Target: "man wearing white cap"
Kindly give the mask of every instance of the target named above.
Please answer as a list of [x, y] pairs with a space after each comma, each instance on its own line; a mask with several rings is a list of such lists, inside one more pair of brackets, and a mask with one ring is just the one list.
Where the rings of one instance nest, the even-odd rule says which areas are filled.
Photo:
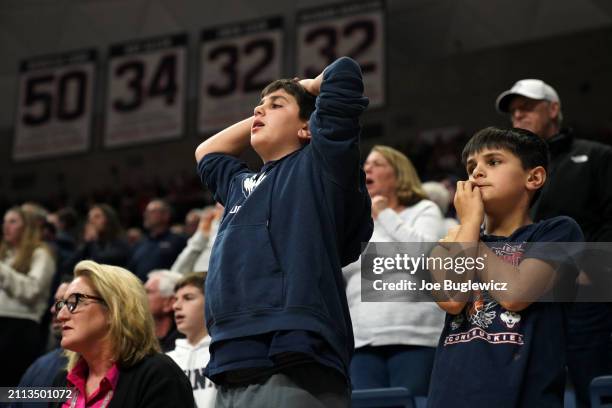
[[537, 134], [541, 137], [547, 140], [559, 133], [562, 119], [560, 100], [555, 90], [543, 81], [536, 79], [526, 79], [516, 82], [512, 88], [500, 94], [495, 103], [499, 112], [510, 113], [513, 127], [527, 129]]
[[[524, 79], [515, 83], [512, 88], [500, 94], [495, 102], [498, 112], [509, 113], [513, 127], [530, 130], [547, 141], [551, 155], [548, 179], [531, 211], [532, 220], [537, 221], [565, 214], [575, 219], [582, 228], [587, 242], [612, 242], [612, 147], [598, 143], [574, 138], [571, 130], [562, 128], [561, 101], [555, 89], [539, 79]], [[594, 377], [612, 373], [607, 353], [612, 327], [612, 317], [609, 303], [575, 303], [569, 313], [567, 358], [570, 377], [576, 388], [576, 394], [580, 406], [589, 406], [589, 384]], [[589, 283], [588, 275], [581, 274], [578, 282]]]

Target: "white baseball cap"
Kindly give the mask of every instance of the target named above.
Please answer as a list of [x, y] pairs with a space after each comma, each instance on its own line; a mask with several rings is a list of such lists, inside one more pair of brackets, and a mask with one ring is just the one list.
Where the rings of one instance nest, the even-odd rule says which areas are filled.
[[512, 98], [518, 95], [537, 100], [544, 100], [561, 103], [557, 93], [554, 88], [547, 84], [543, 81], [538, 79], [524, 79], [516, 82], [511, 89], [505, 91], [498, 96], [496, 100], [496, 108], [499, 112], [508, 113], [509, 104]]

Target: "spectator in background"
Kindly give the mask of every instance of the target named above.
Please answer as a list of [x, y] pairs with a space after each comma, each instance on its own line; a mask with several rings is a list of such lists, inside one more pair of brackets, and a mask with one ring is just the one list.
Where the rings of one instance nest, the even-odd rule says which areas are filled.
[[[66, 403], [72, 406], [100, 406], [141, 408], [194, 407], [192, 388], [178, 366], [169, 358], [159, 352], [159, 346], [154, 333], [154, 323], [147, 307], [146, 295], [141, 282], [129, 271], [119, 267], [99, 264], [92, 261], [83, 261], [75, 266], [74, 279], [67, 288], [64, 299], [56, 304], [57, 316], [63, 327], [62, 347], [68, 350], [68, 375], [59, 374], [54, 386], [69, 386], [73, 388], [72, 399]], [[59, 401], [57, 408], [65, 404]]]
[[[447, 189], [443, 183], [431, 181], [422, 184], [423, 189], [426, 193], [429, 199], [435, 203], [439, 208], [443, 216], [447, 214], [450, 204], [453, 199], [451, 192]], [[444, 217], [444, 235], [446, 235], [451, 228], [458, 225], [458, 221], [454, 218], [450, 217]]]
[[57, 227], [58, 234], [67, 236], [67, 239], [75, 243], [77, 236], [77, 230], [79, 226], [79, 216], [75, 209], [71, 207], [63, 207], [56, 212], [55, 215], [57, 219], [56, 227]]
[[[394, 387], [405, 387], [414, 395], [426, 396], [437, 343], [444, 325], [444, 314], [434, 302], [409, 302], [404, 293], [401, 302], [361, 302], [362, 288], [361, 259], [342, 269], [347, 285], [347, 296], [352, 320], [355, 339], [355, 350], [350, 369], [352, 385], [356, 389]], [[442, 215], [436, 204], [426, 199], [426, 194], [411, 162], [403, 153], [386, 146], [375, 146], [367, 157], [364, 166], [367, 188], [372, 200], [372, 216], [375, 228], [370, 242], [436, 242], [443, 236], [444, 224]]]
[[118, 217], [114, 209], [106, 204], [94, 204], [89, 211], [87, 223], [84, 228], [83, 243], [75, 253], [70, 264], [70, 271], [79, 261], [88, 259], [96, 262], [123, 267], [125, 267], [129, 259], [130, 251], [129, 246], [124, 236], [123, 230]]
[[[69, 283], [65, 282], [58, 286], [55, 296], [55, 302], [51, 308], [51, 312], [54, 317], [51, 324], [52, 337], [56, 342], [56, 347], [51, 351], [37, 359], [27, 370], [21, 379], [18, 385], [20, 387], [48, 387], [52, 386], [55, 378], [59, 374], [68, 362], [64, 354], [64, 350], [59, 346], [62, 338], [62, 325], [57, 318], [55, 311], [55, 304], [63, 299]], [[17, 402], [9, 405], [9, 408], [40, 408], [41, 402]]]
[[203, 211], [199, 209], [191, 209], [186, 215], [185, 217], [184, 232], [187, 238], [191, 237], [197, 230], [200, 220], [201, 214], [202, 216]]
[[37, 356], [40, 350], [39, 340], [41, 331], [40, 322], [47, 308], [48, 294], [56, 268], [55, 261], [49, 249], [41, 240], [41, 228], [32, 213], [25, 211], [20, 207], [13, 207], [6, 212], [4, 216], [2, 241], [0, 243], [0, 327], [2, 331], [0, 338], [0, 355], [4, 356], [2, 370], [0, 370], [0, 386], [15, 386], [24, 372]]
[[143, 281], [146, 279], [147, 273], [155, 269], [169, 269], [181, 251], [185, 246], [186, 242], [185, 238], [170, 231], [171, 219], [171, 208], [167, 202], [161, 199], [153, 199], [147, 205], [143, 215], [144, 221], [144, 226], [147, 231], [147, 235], [136, 247], [130, 260], [128, 269], [138, 276]]
[[132, 249], [136, 247], [141, 241], [142, 240], [144, 235], [142, 230], [140, 228], [136, 227], [132, 227], [127, 229], [126, 233], [126, 237], [128, 244]]
[[[550, 170], [547, 181], [530, 211], [534, 222], [563, 215], [572, 217], [581, 227], [587, 242], [612, 242], [612, 148], [603, 144], [576, 138], [572, 130], [561, 127], [563, 118], [559, 96], [551, 86], [538, 79], [524, 79], [515, 83], [512, 88], [500, 94], [496, 101], [496, 108], [500, 112], [509, 114], [513, 127], [532, 131], [547, 142], [550, 153]], [[569, 312], [567, 359], [568, 371], [575, 388], [579, 404], [584, 407], [589, 406], [589, 384], [594, 377], [612, 373], [612, 368], [608, 353], [612, 328], [612, 317], [609, 303], [574, 303]], [[590, 271], [583, 271], [577, 282], [588, 283]]]
[[79, 219], [77, 211], [70, 207], [65, 207], [47, 216], [47, 221], [55, 226], [56, 230], [55, 239], [55, 244], [57, 251], [58, 272], [54, 286], [56, 288], [62, 274], [71, 275], [72, 269], [71, 261], [77, 248], [77, 238], [76, 231], [78, 227]]
[[48, 340], [49, 331], [48, 327], [52, 319], [52, 315], [48, 311], [48, 307], [52, 304], [53, 296], [62, 278], [62, 268], [66, 266], [74, 249], [72, 246], [72, 253], [59, 246], [63, 243], [58, 240], [58, 232], [55, 224], [48, 220], [49, 216], [53, 220], [52, 214], [40, 204], [33, 202], [26, 202], [20, 206], [23, 210], [32, 216], [36, 227], [40, 229], [40, 235], [41, 241], [45, 243], [53, 256], [55, 260], [55, 271], [46, 296], [48, 302], [44, 312], [40, 319], [39, 324], [41, 331], [38, 337], [39, 341], [38, 349], [45, 350]]
[[205, 273], [188, 273], [176, 285], [175, 290], [174, 315], [178, 329], [186, 338], [176, 340], [176, 347], [167, 354], [182, 368], [191, 383], [195, 400], [198, 408], [211, 408], [215, 406], [216, 390], [215, 384], [203, 375], [210, 358], [209, 347], [211, 339], [206, 329], [204, 310], [204, 293]]
[[60, 344], [62, 335], [61, 324], [58, 320], [55, 311], [55, 305], [57, 301], [63, 299], [64, 294], [68, 285], [69, 281], [63, 281], [58, 287], [54, 295], [52, 304], [49, 309], [52, 316], [52, 319], [49, 326], [49, 331], [51, 335], [48, 343], [47, 350], [54, 350], [60, 347]]
[[223, 214], [223, 206], [217, 205], [207, 207], [202, 211], [197, 230], [188, 241], [186, 246], [176, 260], [171, 269], [183, 274], [193, 271], [200, 272], [207, 272], [210, 255], [214, 242], [220, 221]]
[[38, 228], [42, 229], [47, 221], [47, 217], [49, 213], [49, 211], [41, 205], [35, 202], [26, 202], [21, 205], [22, 209], [32, 215], [34, 222]]
[[173, 309], [174, 295], [174, 288], [176, 284], [182, 277], [179, 273], [166, 270], [154, 270], [148, 274], [148, 278], [144, 286], [147, 294], [149, 310], [153, 317], [155, 325], [155, 334], [160, 344], [162, 351], [166, 352], [172, 350], [175, 344], [175, 340], [179, 337], [179, 333], [175, 324]]

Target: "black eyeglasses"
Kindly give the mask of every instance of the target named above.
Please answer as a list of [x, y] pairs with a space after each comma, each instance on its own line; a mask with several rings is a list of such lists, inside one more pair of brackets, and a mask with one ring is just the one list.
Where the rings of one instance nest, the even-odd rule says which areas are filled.
[[70, 313], [73, 313], [80, 302], [85, 299], [90, 299], [99, 302], [99, 303], [106, 304], [102, 298], [94, 296], [78, 293], [73, 293], [66, 299], [57, 301], [54, 306], [56, 314], [66, 305]]

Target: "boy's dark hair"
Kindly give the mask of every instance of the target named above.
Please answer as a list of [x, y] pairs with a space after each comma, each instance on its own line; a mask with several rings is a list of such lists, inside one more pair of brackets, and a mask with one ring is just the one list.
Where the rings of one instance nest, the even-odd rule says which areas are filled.
[[175, 293], [180, 289], [186, 286], [191, 285], [199, 288], [204, 295], [204, 285], [206, 277], [206, 272], [190, 272], [192, 273], [185, 274], [176, 284], [174, 288]]
[[523, 169], [528, 170], [540, 166], [548, 171], [549, 154], [547, 145], [545, 141], [534, 133], [524, 129], [515, 128], [505, 129], [493, 127], [488, 127], [479, 131], [468, 141], [463, 150], [462, 155], [462, 162], [465, 167], [468, 157], [485, 149], [501, 149], [509, 151], [520, 159]]
[[[462, 163], [466, 167], [468, 157], [485, 149], [501, 149], [509, 151], [518, 158], [521, 162], [523, 169], [528, 170], [536, 167], [541, 166], [548, 172], [549, 154], [548, 146], [544, 140], [534, 133], [528, 130], [516, 128], [509, 128], [505, 129], [494, 127], [488, 127], [475, 133], [465, 146], [462, 153]], [[540, 194], [541, 188], [533, 196], [530, 201], [530, 207], [536, 201]]]
[[315, 109], [315, 103], [316, 97], [305, 90], [296, 80], [288, 79], [280, 79], [274, 81], [269, 84], [262, 90], [261, 95], [262, 98], [278, 90], [283, 90], [287, 93], [295, 98], [299, 108], [299, 117], [303, 120], [308, 120]]

